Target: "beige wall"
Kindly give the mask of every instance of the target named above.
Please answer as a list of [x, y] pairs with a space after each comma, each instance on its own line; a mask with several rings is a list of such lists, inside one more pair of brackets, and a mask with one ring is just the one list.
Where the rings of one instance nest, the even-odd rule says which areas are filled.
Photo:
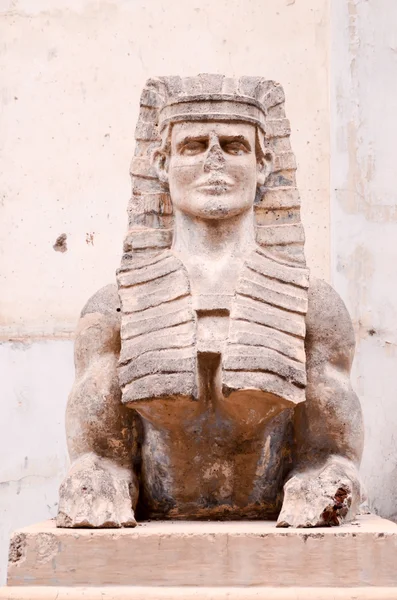
[[[2, 123], [0, 200], [1, 204], [2, 290], [0, 297], [0, 336], [70, 336], [83, 304], [95, 290], [113, 280], [119, 261], [130, 187], [128, 171], [140, 91], [147, 77], [162, 74], [196, 74], [200, 72], [220, 72], [230, 75], [262, 75], [279, 81], [285, 86], [288, 114], [292, 125], [292, 144], [298, 160], [298, 182], [301, 192], [309, 262], [315, 274], [329, 278], [329, 163], [328, 64], [328, 0], [215, 0], [151, 1], [113, 0], [1, 0], [0, 5], [0, 50]], [[67, 233], [67, 252], [55, 252], [52, 247], [58, 235]]]

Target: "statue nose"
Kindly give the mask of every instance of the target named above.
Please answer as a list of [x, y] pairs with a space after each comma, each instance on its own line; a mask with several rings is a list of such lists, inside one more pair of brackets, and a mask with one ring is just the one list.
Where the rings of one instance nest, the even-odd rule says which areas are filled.
[[207, 155], [204, 165], [204, 170], [205, 172], [221, 170], [223, 169], [225, 164], [225, 159], [221, 147], [217, 144], [213, 144], [209, 149]]

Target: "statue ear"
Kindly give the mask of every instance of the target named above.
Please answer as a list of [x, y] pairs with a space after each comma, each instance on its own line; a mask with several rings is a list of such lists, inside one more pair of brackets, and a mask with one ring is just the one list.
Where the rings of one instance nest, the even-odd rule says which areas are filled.
[[168, 184], [168, 163], [169, 159], [168, 155], [163, 150], [157, 149], [153, 152], [152, 159], [152, 163], [159, 179], [163, 184]]
[[272, 151], [268, 149], [262, 154], [260, 159], [257, 163], [257, 183], [258, 187], [264, 185], [267, 179], [271, 173], [273, 169], [274, 159], [274, 155]]

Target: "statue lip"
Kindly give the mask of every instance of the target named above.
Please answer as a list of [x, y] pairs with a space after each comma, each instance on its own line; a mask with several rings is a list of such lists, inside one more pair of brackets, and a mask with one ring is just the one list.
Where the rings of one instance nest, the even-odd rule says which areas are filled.
[[196, 186], [196, 189], [219, 192], [223, 191], [227, 191], [233, 187], [233, 182], [227, 179], [219, 177], [211, 177]]

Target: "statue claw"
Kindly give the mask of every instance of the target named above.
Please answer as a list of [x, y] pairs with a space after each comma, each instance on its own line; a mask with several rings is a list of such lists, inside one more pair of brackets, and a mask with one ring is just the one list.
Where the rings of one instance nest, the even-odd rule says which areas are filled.
[[[293, 476], [284, 486], [284, 502], [277, 523], [277, 527], [290, 527], [305, 528], [327, 526], [339, 526], [346, 520], [352, 520], [355, 516], [360, 500], [360, 487], [358, 475], [354, 466], [348, 461], [338, 461], [330, 461], [326, 467], [313, 477], [313, 473], [304, 473]], [[348, 463], [345, 470], [343, 468], [343, 463]]]
[[126, 469], [114, 465], [109, 461], [91, 455], [84, 457], [75, 463], [60, 487], [60, 498], [57, 519], [57, 526], [71, 528], [109, 528], [136, 527], [136, 522], [132, 505], [131, 488], [133, 488], [132, 474]]

